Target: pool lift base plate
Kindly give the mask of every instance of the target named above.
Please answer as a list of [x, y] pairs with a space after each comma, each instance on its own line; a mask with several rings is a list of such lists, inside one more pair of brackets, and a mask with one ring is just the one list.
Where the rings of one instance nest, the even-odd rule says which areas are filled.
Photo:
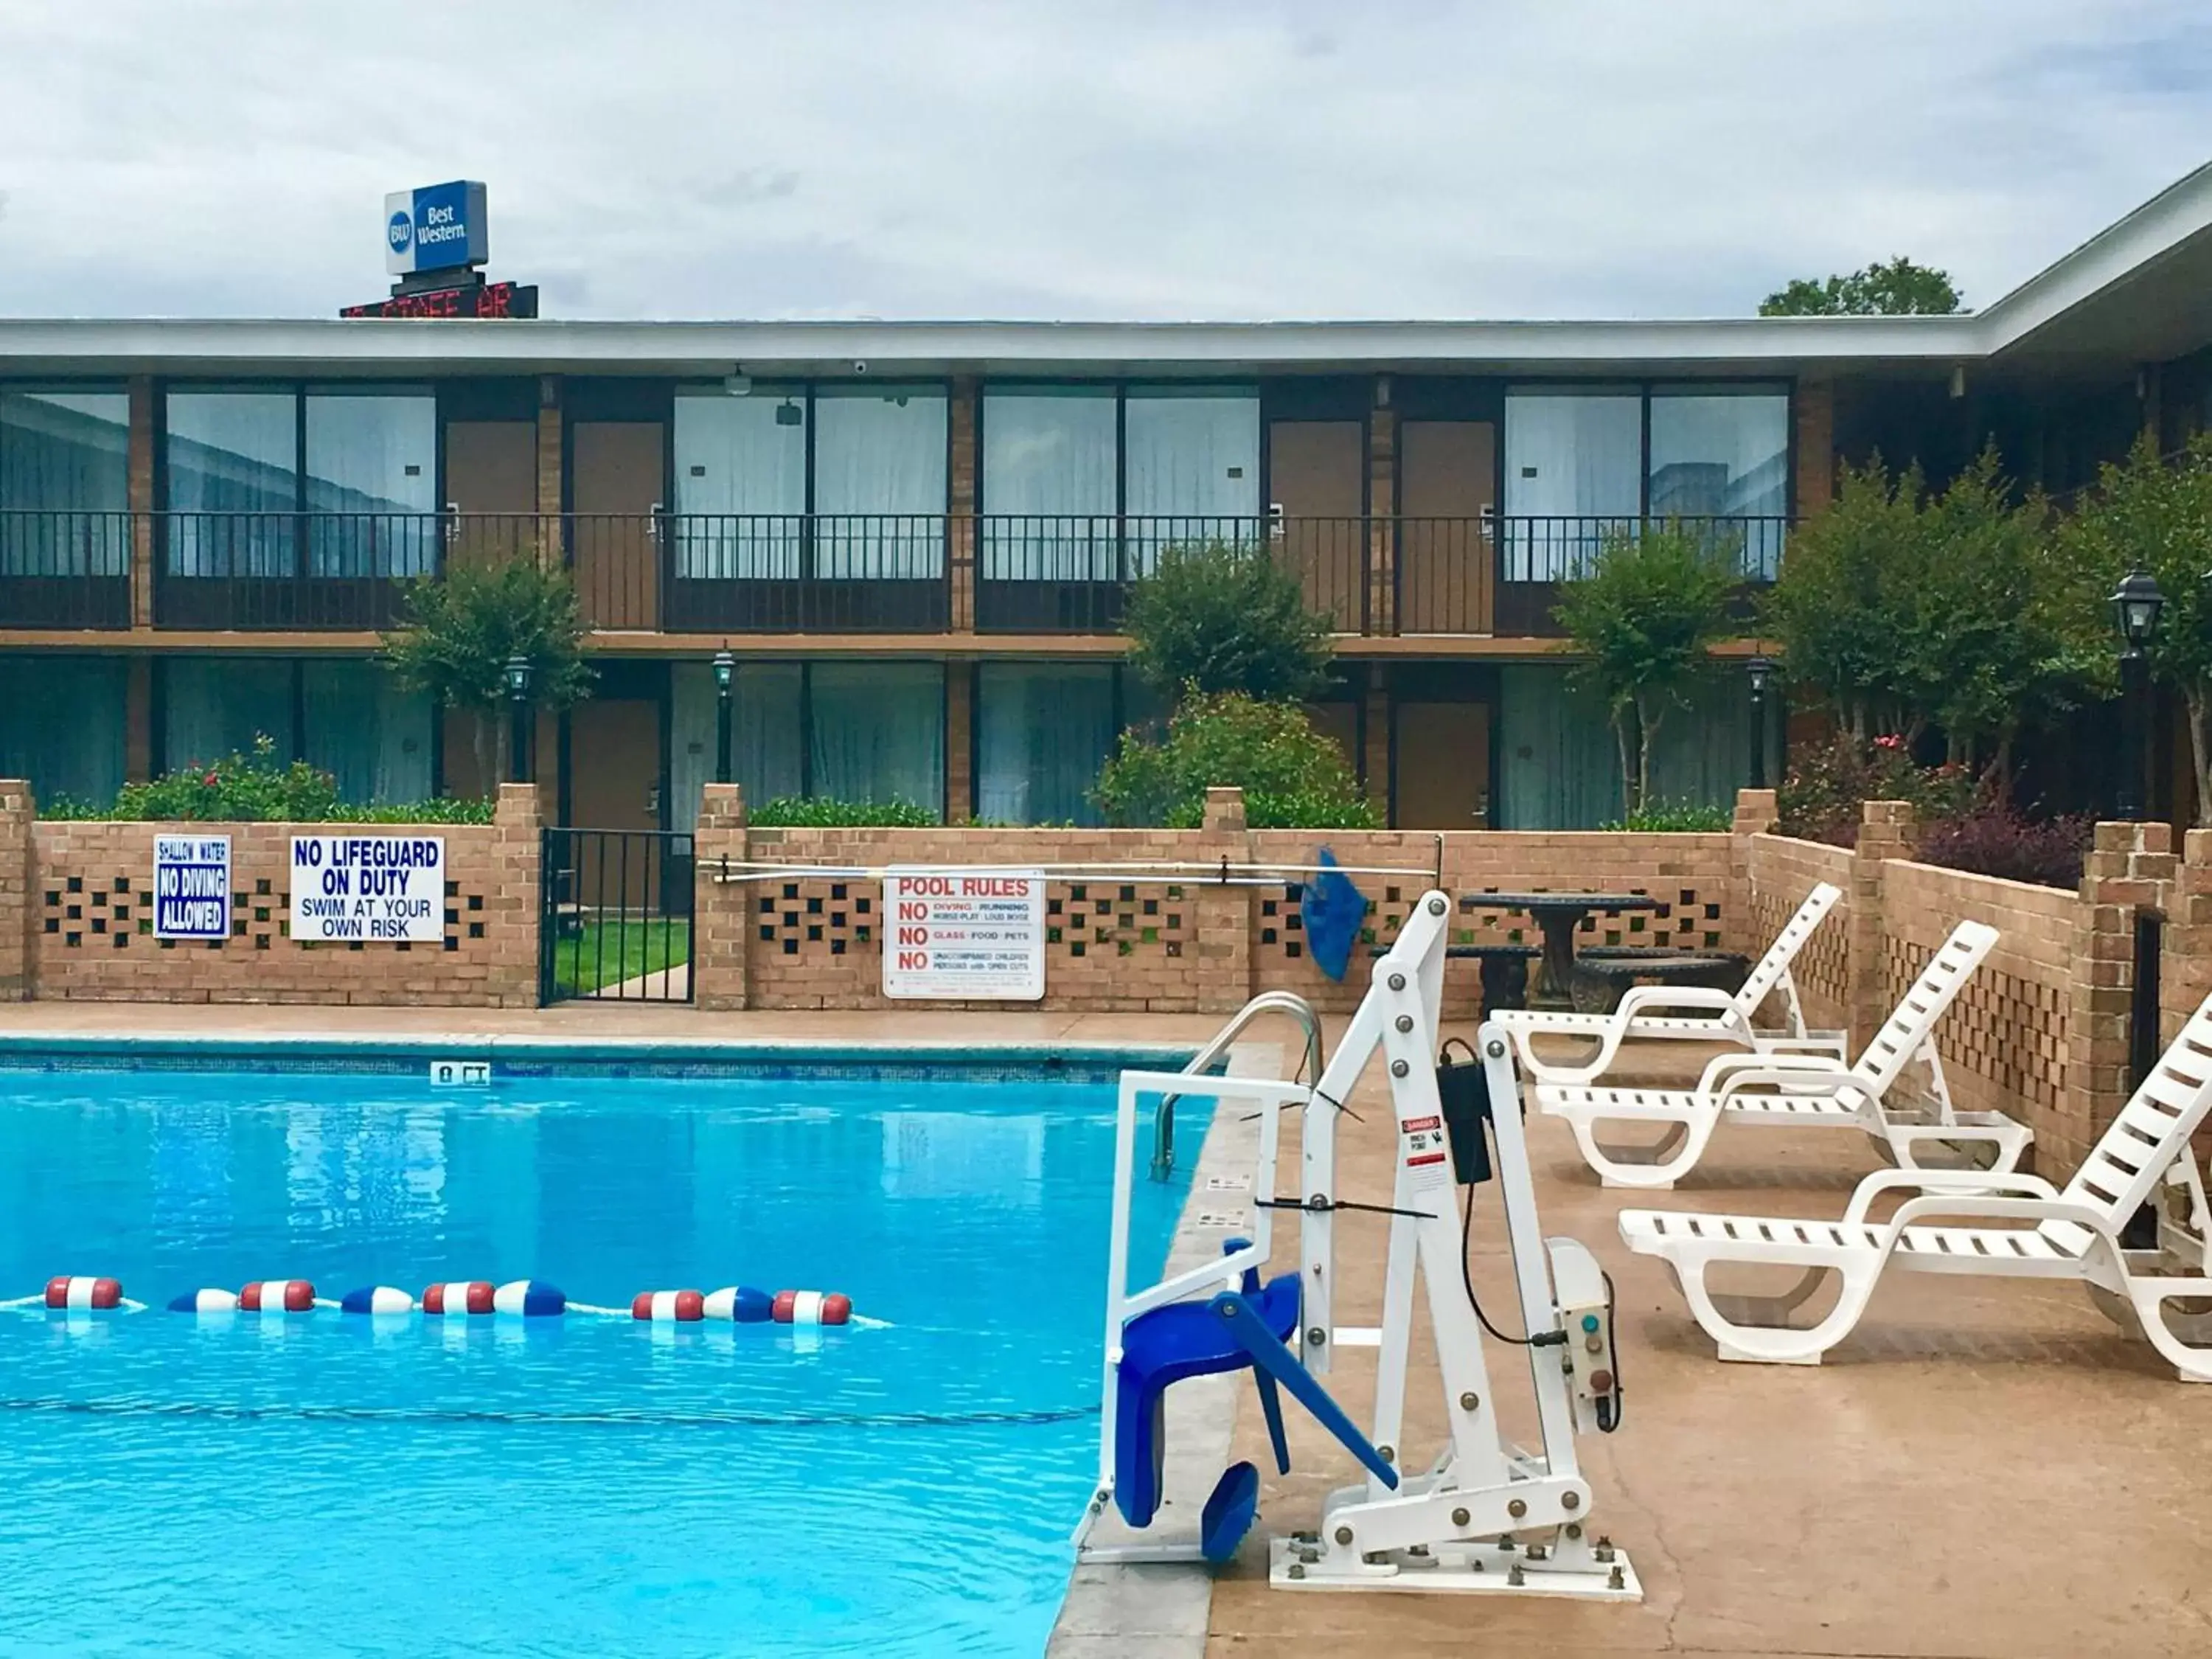
[[1626, 1553], [1615, 1550], [1610, 1565], [1584, 1559], [1567, 1562], [1530, 1554], [1528, 1549], [1492, 1540], [1430, 1546], [1426, 1550], [1393, 1551], [1340, 1568], [1331, 1565], [1329, 1553], [1310, 1534], [1271, 1540], [1269, 1584], [1281, 1589], [1541, 1596], [1606, 1601], [1641, 1601], [1641, 1583]]

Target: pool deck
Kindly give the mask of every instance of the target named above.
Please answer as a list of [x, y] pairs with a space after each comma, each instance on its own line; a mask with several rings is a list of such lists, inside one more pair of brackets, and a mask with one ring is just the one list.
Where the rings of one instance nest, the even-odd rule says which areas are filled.
[[[1578, 1443], [1595, 1497], [1591, 1523], [1629, 1552], [1646, 1589], [1640, 1607], [1507, 1598], [1285, 1593], [1265, 1585], [1263, 1531], [1312, 1525], [1323, 1490], [1347, 1480], [1348, 1459], [1292, 1410], [1293, 1474], [1275, 1479], [1249, 1390], [1237, 1389], [1234, 1451], [1263, 1468], [1261, 1526], [1212, 1588], [1203, 1652], [1281, 1659], [1383, 1652], [1396, 1659], [1495, 1653], [1538, 1659], [1619, 1659], [1652, 1653], [1754, 1659], [2073, 1659], [2211, 1654], [2212, 1389], [2188, 1388], [2097, 1316], [2077, 1287], [1911, 1274], [1887, 1280], [1860, 1331], [1819, 1368], [1721, 1366], [1660, 1264], [1622, 1248], [1612, 1217], [1631, 1206], [1832, 1216], [1876, 1158], [1857, 1133], [1730, 1127], [1717, 1135], [1705, 1168], [1671, 1195], [1602, 1191], [1580, 1164], [1563, 1125], [1538, 1116], [1528, 1123], [1545, 1231], [1580, 1237], [1613, 1272], [1618, 1286], [1626, 1420], [1620, 1434]], [[513, 1012], [40, 1003], [0, 1006], [0, 1036], [410, 1039], [484, 1035], [564, 1041], [944, 1043], [1196, 1042], [1218, 1029], [1214, 1017], [930, 1012], [701, 1014], [688, 1008], [605, 1006]], [[1370, 1077], [1340, 1135], [1344, 1197], [1387, 1202], [1395, 1146], [1380, 1082]], [[1204, 1579], [1187, 1574], [1171, 1589], [1130, 1595], [1133, 1621], [1110, 1650], [1134, 1658], [1199, 1652], [1199, 1640], [1144, 1621], [1147, 1606], [1188, 1630], [1205, 1604]], [[1352, 1215], [1338, 1223], [1339, 1320], [1376, 1322], [1385, 1224]], [[1408, 1443], [1425, 1455], [1441, 1436], [1441, 1400], [1423, 1326], [1408, 1395]], [[1495, 1198], [1485, 1190], [1478, 1222], [1474, 1275], [1510, 1319], [1512, 1306]], [[1358, 1417], [1370, 1403], [1372, 1357], [1351, 1352], [1328, 1383]], [[1516, 1396], [1517, 1361], [1491, 1346], [1495, 1386]]]

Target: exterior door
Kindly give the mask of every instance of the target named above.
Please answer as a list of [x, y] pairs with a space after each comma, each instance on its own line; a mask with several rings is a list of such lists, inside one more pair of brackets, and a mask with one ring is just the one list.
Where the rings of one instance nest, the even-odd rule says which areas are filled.
[[[593, 698], [576, 704], [569, 713], [569, 818], [580, 829], [618, 831], [657, 830], [663, 827], [661, 774], [661, 706], [658, 702], [635, 698]], [[574, 900], [586, 905], [614, 905], [618, 893], [628, 904], [658, 902], [657, 884], [647, 883], [647, 860], [635, 854], [635, 866], [627, 872], [600, 860], [617, 861], [625, 844], [621, 837], [582, 837], [577, 839]]]
[[1487, 828], [1490, 765], [1490, 708], [1483, 702], [1398, 702], [1394, 708], [1394, 778], [1392, 824], [1398, 829], [1462, 830]]
[[537, 550], [537, 426], [527, 421], [449, 422], [445, 429], [445, 492], [447, 507], [457, 514], [449, 530], [447, 550], [447, 567], [494, 565]]
[[1276, 556], [1286, 568], [1299, 576], [1310, 606], [1334, 617], [1340, 632], [1361, 632], [1367, 615], [1366, 584], [1368, 528], [1365, 520], [1365, 430], [1360, 421], [1275, 421], [1269, 426], [1269, 508]]
[[659, 576], [658, 522], [664, 487], [664, 428], [659, 422], [580, 422], [573, 428], [570, 554], [580, 601], [587, 623], [600, 629], [651, 630], [659, 626]]
[[1397, 568], [1397, 614], [1399, 633], [1486, 635], [1492, 632], [1492, 560], [1486, 517], [1495, 502], [1495, 427], [1488, 422], [1407, 422], [1401, 429]]

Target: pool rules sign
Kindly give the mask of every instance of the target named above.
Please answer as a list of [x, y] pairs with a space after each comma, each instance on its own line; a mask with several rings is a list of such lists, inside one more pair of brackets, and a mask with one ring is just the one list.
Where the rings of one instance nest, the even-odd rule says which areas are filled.
[[292, 837], [290, 938], [301, 942], [441, 943], [445, 936], [444, 838], [410, 836], [321, 835]]
[[221, 940], [231, 937], [231, 842], [228, 835], [158, 835], [155, 842], [155, 935], [158, 939]]
[[885, 935], [883, 951], [883, 989], [889, 998], [959, 1000], [1038, 1000], [1045, 994], [1045, 876], [1039, 871], [975, 872], [899, 869], [886, 872], [884, 889]]

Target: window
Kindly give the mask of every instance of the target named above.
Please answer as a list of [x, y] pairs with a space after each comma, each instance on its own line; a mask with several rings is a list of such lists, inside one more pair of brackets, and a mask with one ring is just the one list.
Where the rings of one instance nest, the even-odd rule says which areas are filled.
[[1111, 665], [993, 662], [981, 665], [976, 680], [977, 811], [984, 819], [1012, 823], [1097, 823], [1100, 818], [1088, 796], [1115, 741], [1115, 667]]
[[305, 757], [311, 765], [333, 775], [340, 799], [353, 804], [414, 802], [433, 795], [431, 730], [434, 712], [428, 698], [404, 690], [382, 665], [373, 660], [309, 659], [301, 663]]
[[1595, 556], [1607, 532], [1633, 525], [1642, 506], [1643, 442], [1642, 394], [1616, 388], [1584, 391], [1510, 392], [1506, 401], [1504, 574], [1508, 581], [1559, 581], [1578, 574]]
[[172, 392], [166, 400], [166, 473], [168, 515], [167, 572], [179, 576], [288, 576], [295, 574], [295, 539], [291, 521], [267, 515], [291, 514], [298, 506], [297, 410], [295, 393], [285, 392]]
[[437, 414], [434, 398], [426, 392], [309, 391], [305, 399], [303, 506], [316, 516], [309, 524], [309, 570], [316, 576], [396, 578], [428, 574], [437, 568]]
[[[749, 806], [756, 807], [775, 799], [803, 796], [805, 790], [801, 722], [803, 665], [786, 663], [739, 663], [734, 673], [732, 696], [732, 776]], [[718, 711], [716, 691], [708, 664], [688, 662], [672, 665], [671, 736], [672, 828], [683, 832], [695, 828], [702, 787], [714, 777], [717, 759]]]
[[234, 754], [251, 755], [259, 736], [271, 739], [276, 762], [285, 764], [299, 754], [295, 720], [295, 663], [284, 659], [192, 656], [159, 659], [164, 713], [161, 766], [164, 771], [218, 763]]
[[27, 779], [41, 804], [65, 799], [103, 806], [112, 802], [125, 781], [127, 664], [118, 657], [0, 655], [0, 776]]
[[943, 666], [932, 663], [855, 662], [810, 664], [807, 680], [809, 790], [815, 797], [869, 802], [904, 801], [939, 813], [944, 803]]
[[934, 387], [819, 389], [815, 398], [814, 513], [818, 515], [813, 568], [817, 577], [837, 580], [926, 579], [944, 575], [944, 519], [947, 501], [948, 428], [945, 396]]
[[802, 519], [807, 509], [805, 399], [785, 390], [757, 386], [745, 397], [732, 397], [720, 391], [679, 392], [673, 406], [678, 574], [684, 579], [794, 579], [801, 574]]
[[1162, 546], [1177, 544], [1255, 541], [1259, 530], [1260, 415], [1257, 393], [1229, 388], [1132, 389], [1127, 399], [1125, 446], [1126, 509], [1135, 521], [1131, 574], [1149, 573]]
[[0, 574], [21, 576], [121, 576], [128, 574], [130, 556], [127, 484], [128, 397], [118, 391], [0, 391]]
[[1741, 540], [1741, 567], [1749, 574], [1771, 580], [1776, 573], [1789, 501], [1789, 399], [1786, 389], [1774, 386], [1655, 388], [1650, 400], [1649, 512], [1653, 518], [1747, 520], [1741, 525], [1714, 527], [1715, 536]]

